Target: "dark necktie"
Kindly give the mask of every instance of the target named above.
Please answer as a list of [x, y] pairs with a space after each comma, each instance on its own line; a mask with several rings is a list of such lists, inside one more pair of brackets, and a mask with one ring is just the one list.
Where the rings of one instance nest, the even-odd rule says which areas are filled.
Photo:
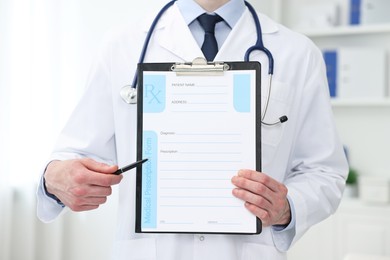
[[218, 45], [215, 36], [214, 31], [215, 33], [215, 25], [219, 22], [224, 20], [219, 16], [217, 15], [210, 15], [206, 13], [204, 13], [197, 18], [200, 24], [204, 30], [205, 31], [205, 35], [203, 44], [201, 48], [208, 62], [209, 61], [213, 61], [218, 51]]

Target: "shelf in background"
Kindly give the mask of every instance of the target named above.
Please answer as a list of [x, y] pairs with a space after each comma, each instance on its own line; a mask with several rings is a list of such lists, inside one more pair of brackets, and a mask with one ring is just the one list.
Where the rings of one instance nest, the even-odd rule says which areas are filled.
[[385, 98], [381, 99], [332, 99], [331, 102], [333, 107], [390, 107], [390, 98]]
[[318, 37], [341, 36], [359, 35], [370, 34], [377, 34], [390, 33], [390, 24], [379, 24], [377, 25], [371, 25], [349, 26], [335, 27], [301, 30], [296, 30], [302, 33], [309, 37]]

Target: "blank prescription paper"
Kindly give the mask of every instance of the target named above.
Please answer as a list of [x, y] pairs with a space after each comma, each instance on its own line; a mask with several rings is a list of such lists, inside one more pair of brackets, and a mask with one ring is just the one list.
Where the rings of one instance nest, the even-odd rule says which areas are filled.
[[173, 72], [154, 72], [144, 71], [143, 76], [143, 101], [141, 117], [138, 122], [142, 135], [142, 157], [150, 159], [142, 166], [142, 181], [138, 191], [140, 202], [137, 206], [138, 224], [138, 232], [212, 233], [259, 234], [259, 220], [244, 207], [244, 202], [234, 197], [232, 191], [234, 187], [231, 183], [231, 178], [241, 169], [255, 169], [259, 167], [255, 162], [261, 158], [256, 145], [259, 134], [256, 124], [256, 74], [255, 70], [247, 71], [226, 71], [222, 76], [178, 76]]

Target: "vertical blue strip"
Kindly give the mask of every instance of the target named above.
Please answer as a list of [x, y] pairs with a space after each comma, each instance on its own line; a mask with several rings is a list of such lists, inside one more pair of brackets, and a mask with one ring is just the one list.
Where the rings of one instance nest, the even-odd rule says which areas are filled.
[[353, 25], [359, 25], [361, 22], [361, 0], [350, 0], [350, 24]]
[[250, 100], [251, 90], [251, 81], [250, 74], [241, 74], [239, 75], [234, 75], [233, 97], [233, 103], [234, 107], [237, 112], [246, 113], [250, 112], [251, 98]]
[[156, 228], [157, 220], [157, 134], [152, 131], [143, 131], [143, 158], [147, 158], [149, 159], [142, 167], [142, 206], [142, 211], [141, 220], [142, 218], [141, 228]]
[[330, 96], [332, 97], [336, 97], [337, 95], [337, 76], [338, 78], [337, 71], [338, 71], [337, 64], [338, 64], [337, 57], [337, 51], [325, 51], [324, 54], [324, 58], [326, 65], [326, 72], [329, 86]]

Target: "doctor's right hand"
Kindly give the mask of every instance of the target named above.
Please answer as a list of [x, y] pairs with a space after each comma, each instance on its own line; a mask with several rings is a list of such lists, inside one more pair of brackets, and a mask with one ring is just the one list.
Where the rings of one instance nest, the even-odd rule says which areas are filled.
[[112, 192], [111, 186], [114, 185], [119, 184], [123, 177], [122, 175], [116, 175], [112, 174], [119, 168], [114, 165], [109, 165], [92, 160], [92, 159], [85, 158], [83, 159], [79, 159], [59, 161], [54, 161], [50, 162], [44, 174], [46, 191], [54, 195], [65, 205], [74, 211], [85, 211], [95, 209], [106, 202], [107, 198]]

